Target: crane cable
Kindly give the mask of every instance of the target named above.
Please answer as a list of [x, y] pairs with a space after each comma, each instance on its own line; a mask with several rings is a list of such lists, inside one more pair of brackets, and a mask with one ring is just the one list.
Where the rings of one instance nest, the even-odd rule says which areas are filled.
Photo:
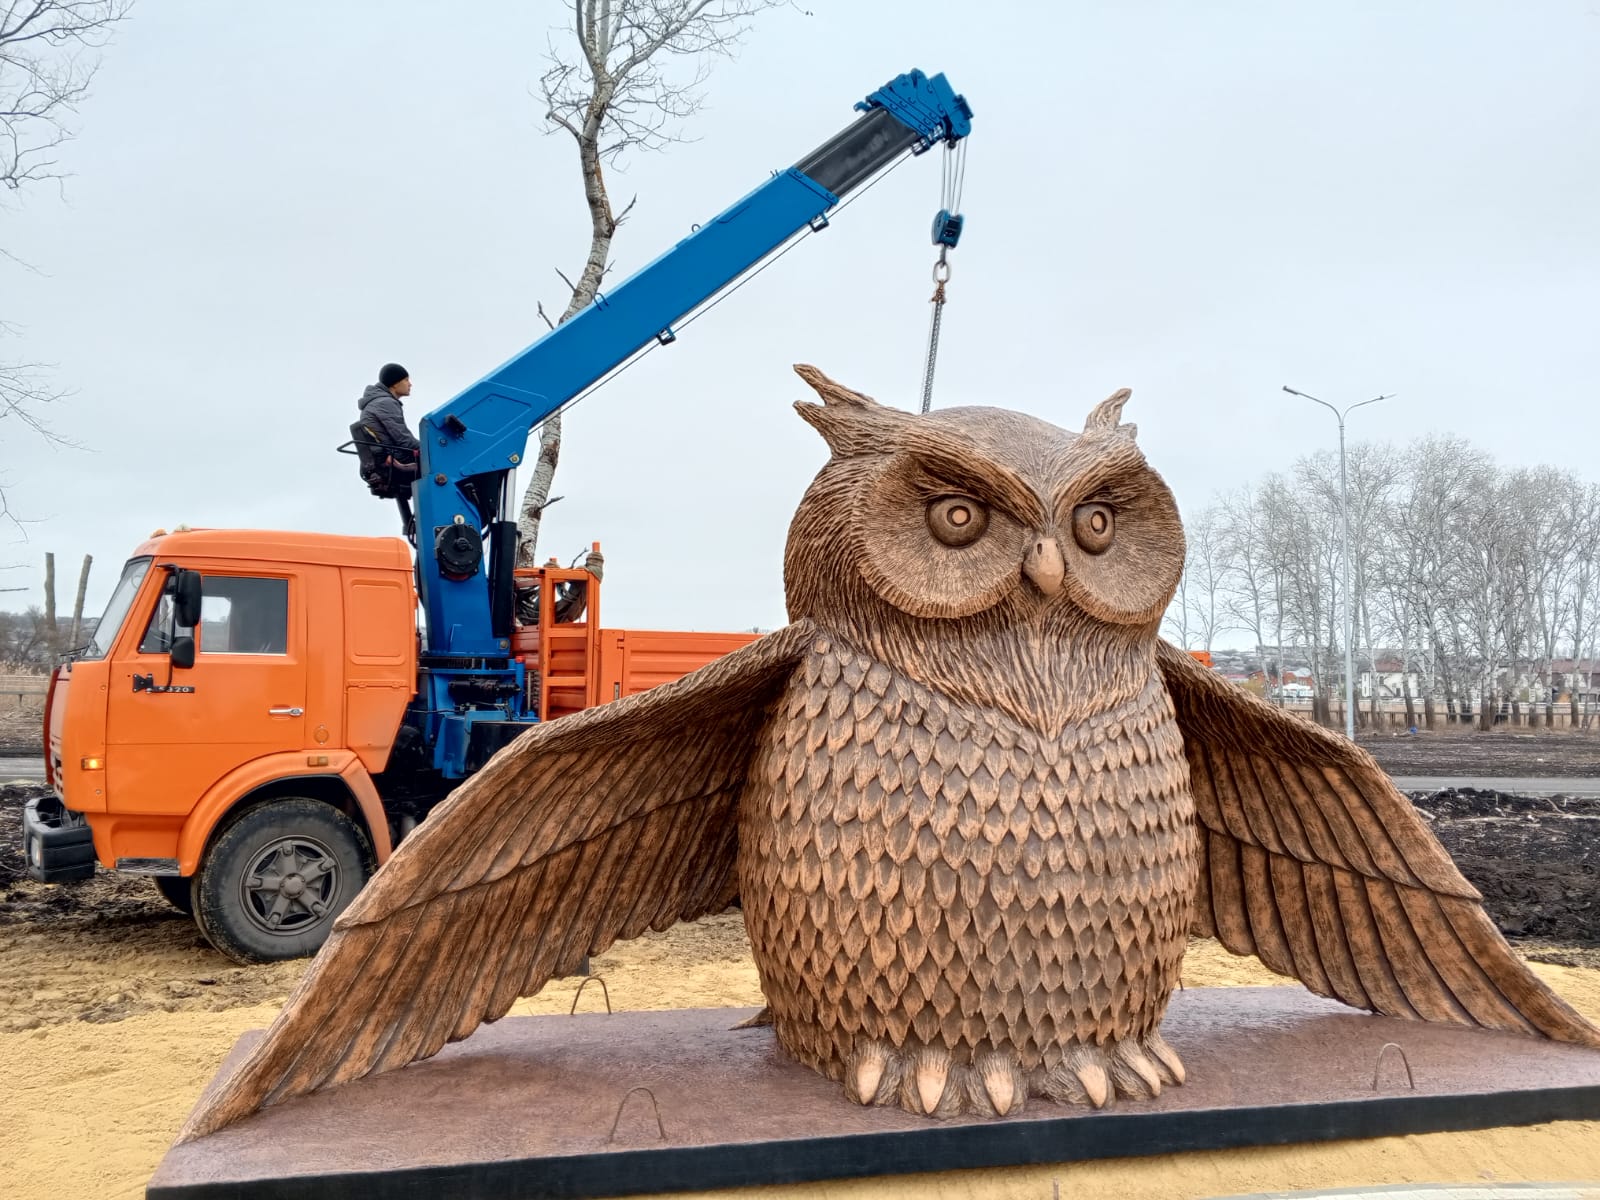
[[[966, 158], [966, 138], [955, 145], [946, 144], [941, 181], [941, 207], [935, 222], [934, 238], [940, 249], [932, 274], [936, 285], [931, 299], [932, 309], [923, 377], [921, 412], [925, 414], [930, 411], [947, 284], [951, 275], [948, 254], [959, 234], [960, 222], [960, 204], [964, 181]], [[941, 240], [941, 229], [950, 217], [956, 222], [954, 235], [947, 240]]]
[[950, 277], [950, 271], [947, 259], [947, 248], [941, 247], [940, 255], [935, 265], [933, 275], [936, 285], [931, 301], [932, 307], [923, 379], [921, 411], [924, 415], [930, 411], [939, 339], [941, 331], [943, 308], [946, 302], [946, 285]]

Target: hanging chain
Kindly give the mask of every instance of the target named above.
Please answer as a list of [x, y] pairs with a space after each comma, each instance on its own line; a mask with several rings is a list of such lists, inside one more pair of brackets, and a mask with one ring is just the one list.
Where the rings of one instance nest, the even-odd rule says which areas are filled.
[[925, 414], [930, 411], [943, 309], [946, 302], [946, 286], [950, 277], [950, 270], [947, 258], [947, 248], [941, 247], [939, 258], [935, 265], [933, 275], [936, 285], [931, 301], [933, 305], [924, 373], [921, 412]]
[[[960, 203], [965, 171], [966, 143], [964, 139], [957, 147], [946, 145], [941, 184], [941, 208], [935, 223], [934, 239], [940, 250], [932, 273], [936, 286], [931, 299], [932, 309], [923, 380], [921, 413], [930, 412], [943, 310], [947, 299], [946, 287], [951, 275], [948, 252], [958, 238], [960, 230]], [[943, 227], [953, 220], [953, 229]]]

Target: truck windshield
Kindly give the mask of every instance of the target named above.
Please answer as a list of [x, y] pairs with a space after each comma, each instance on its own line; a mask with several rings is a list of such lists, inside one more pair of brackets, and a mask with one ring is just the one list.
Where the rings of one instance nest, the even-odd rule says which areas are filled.
[[127, 614], [151, 564], [151, 558], [139, 558], [127, 563], [104, 612], [94, 630], [92, 638], [77, 657], [88, 660], [102, 659], [106, 656]]

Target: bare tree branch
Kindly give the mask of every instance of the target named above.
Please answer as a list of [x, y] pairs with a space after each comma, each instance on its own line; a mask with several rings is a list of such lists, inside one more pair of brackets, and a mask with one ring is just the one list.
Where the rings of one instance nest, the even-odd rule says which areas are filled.
[[[0, 197], [49, 180], [59, 184], [67, 177], [57, 152], [73, 137], [72, 119], [89, 90], [100, 61], [93, 52], [109, 44], [115, 25], [127, 16], [133, 0], [0, 0], [0, 186]], [[15, 445], [9, 429], [16, 426], [59, 446], [76, 445], [51, 431], [41, 410], [65, 397], [45, 381], [46, 365], [27, 361], [8, 362], [0, 356], [0, 424], [0, 439]], [[22, 529], [22, 524], [6, 502], [4, 487], [0, 484], [0, 520]], [[37, 274], [37, 268], [0, 247], [0, 260]], [[17, 336], [17, 330], [0, 315], [0, 338]]]
[[[613, 211], [603, 171], [630, 147], [651, 150], [684, 140], [680, 125], [699, 110], [714, 59], [732, 56], [754, 17], [767, 9], [792, 6], [792, 0], [573, 0], [571, 24], [566, 31], [577, 43], [549, 41], [548, 66], [538, 84], [551, 130], [563, 130], [574, 139], [591, 227], [590, 249], [576, 283], [558, 270], [571, 295], [559, 325], [589, 305], [611, 267], [610, 246], [618, 227], [633, 209], [637, 196], [619, 214]], [[541, 517], [559, 458], [562, 419], [558, 412], [542, 425], [535, 469], [524, 494], [519, 517], [518, 566], [535, 565]]]
[[25, 185], [63, 177], [55, 152], [74, 136], [69, 120], [87, 94], [99, 64], [97, 58], [82, 51], [100, 49], [109, 42], [115, 24], [126, 16], [133, 0], [0, 0], [0, 184], [15, 192]]

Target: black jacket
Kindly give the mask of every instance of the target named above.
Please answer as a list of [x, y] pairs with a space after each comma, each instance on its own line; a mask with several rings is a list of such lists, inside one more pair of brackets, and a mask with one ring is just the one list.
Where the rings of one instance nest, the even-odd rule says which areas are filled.
[[394, 447], [415, 451], [420, 444], [407, 427], [401, 403], [388, 389], [375, 383], [367, 386], [358, 403], [361, 417], [391, 453]]

